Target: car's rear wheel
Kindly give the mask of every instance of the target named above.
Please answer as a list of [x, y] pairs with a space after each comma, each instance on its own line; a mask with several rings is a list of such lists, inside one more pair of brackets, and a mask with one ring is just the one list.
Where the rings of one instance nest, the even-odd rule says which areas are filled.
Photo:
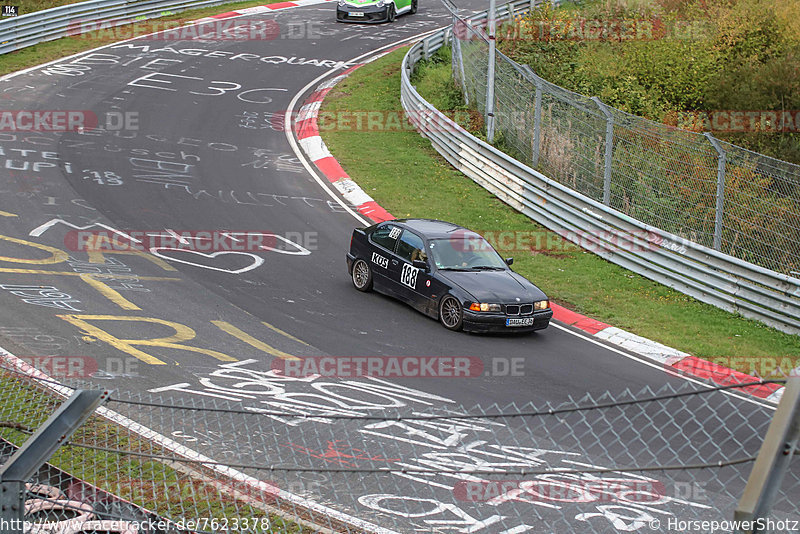
[[394, 22], [396, 18], [396, 14], [395, 7], [393, 3], [391, 3], [387, 9], [387, 18], [388, 22]]
[[447, 295], [440, 300], [439, 311], [439, 319], [442, 325], [446, 328], [453, 331], [459, 331], [463, 326], [463, 311], [460, 301], [451, 295]]
[[414, 14], [417, 12], [418, 6], [418, 1], [416, 0], [412, 0], [411, 5], [410, 14]]
[[354, 287], [358, 290], [365, 292], [372, 289], [373, 281], [370, 267], [363, 259], [359, 259], [354, 262], [352, 270], [352, 279]]

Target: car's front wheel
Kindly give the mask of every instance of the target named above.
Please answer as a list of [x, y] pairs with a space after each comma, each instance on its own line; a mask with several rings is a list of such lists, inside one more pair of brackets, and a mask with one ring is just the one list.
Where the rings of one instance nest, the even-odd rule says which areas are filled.
[[358, 259], [353, 263], [352, 274], [352, 279], [354, 287], [359, 291], [366, 292], [372, 289], [373, 281], [370, 267], [363, 259]]
[[396, 13], [395, 8], [393, 3], [390, 3], [387, 9], [387, 18], [388, 22], [394, 22], [396, 18]]
[[451, 295], [447, 295], [440, 300], [439, 311], [439, 319], [442, 325], [446, 328], [453, 331], [459, 331], [463, 326], [463, 311], [460, 301]]

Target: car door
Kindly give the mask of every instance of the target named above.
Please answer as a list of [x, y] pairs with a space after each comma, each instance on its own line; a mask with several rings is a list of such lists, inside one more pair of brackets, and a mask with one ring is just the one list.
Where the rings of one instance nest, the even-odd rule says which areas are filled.
[[369, 237], [371, 246], [369, 251], [370, 257], [364, 259], [369, 262], [373, 275], [373, 284], [377, 290], [395, 295], [399, 293], [398, 281], [400, 276], [397, 274], [399, 262], [395, 257], [394, 251], [402, 230], [399, 226], [389, 223], [384, 223], [376, 228]]
[[399, 262], [397, 271], [400, 293], [400, 297], [418, 309], [424, 311], [427, 306], [429, 300], [425, 290], [430, 287], [428, 273], [412, 264], [413, 260], [417, 259], [428, 261], [424, 241], [420, 236], [405, 228], [397, 243], [395, 257]]

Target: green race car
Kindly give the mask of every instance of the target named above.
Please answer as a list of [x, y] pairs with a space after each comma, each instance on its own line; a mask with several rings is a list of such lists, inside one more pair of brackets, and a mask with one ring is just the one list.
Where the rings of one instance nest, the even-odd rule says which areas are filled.
[[412, 14], [417, 12], [417, 0], [338, 0], [337, 11], [337, 21], [346, 22], [378, 23], [383, 22], [393, 22], [397, 15], [408, 13]]

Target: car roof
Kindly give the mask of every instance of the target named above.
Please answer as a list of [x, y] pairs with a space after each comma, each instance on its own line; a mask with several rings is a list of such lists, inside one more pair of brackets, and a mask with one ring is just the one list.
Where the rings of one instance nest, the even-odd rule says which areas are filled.
[[397, 219], [399, 220], [388, 221], [408, 228], [420, 234], [429, 239], [442, 238], [451, 238], [455, 235], [463, 237], [472, 237], [480, 235], [464, 227], [445, 221], [430, 219]]

